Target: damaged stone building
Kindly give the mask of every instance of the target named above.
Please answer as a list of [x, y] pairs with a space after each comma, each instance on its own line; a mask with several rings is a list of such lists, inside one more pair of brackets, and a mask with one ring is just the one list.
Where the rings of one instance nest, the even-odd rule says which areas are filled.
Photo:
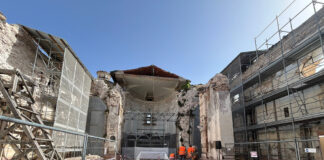
[[168, 159], [169, 153], [177, 153], [179, 145], [196, 146], [199, 159], [219, 160], [224, 159], [323, 159], [324, 147], [324, 83], [324, 53], [323, 43], [324, 9], [317, 9], [315, 0], [304, 8], [313, 7], [316, 13], [294, 28], [294, 20], [302, 11], [284, 24], [279, 23], [281, 15], [276, 17], [266, 29], [273, 24], [277, 30], [262, 42], [258, 41], [264, 31], [255, 38], [255, 50], [240, 53], [224, 69], [209, 80], [207, 84], [191, 85], [190, 80], [153, 65], [133, 69], [109, 71], [99, 70], [94, 79], [65, 39], [26, 26], [7, 23], [4, 15], [0, 14], [0, 159], [77, 159], [89, 154], [102, 159]]
[[[96, 107], [91, 104], [92, 99], [96, 99], [94, 104], [100, 103], [105, 104], [108, 109], [108, 114], [100, 114], [105, 115], [106, 123], [99, 124], [101, 128], [107, 128], [106, 132], [102, 131], [100, 136], [106, 135], [108, 139], [117, 139], [119, 142], [108, 142], [108, 153], [112, 154], [117, 152], [130, 159], [139, 159], [148, 158], [152, 159], [167, 158], [169, 153], [176, 153], [177, 148], [182, 144], [186, 146], [192, 145], [196, 146], [200, 154], [207, 158], [208, 156], [216, 159], [217, 155], [215, 145], [215, 141], [221, 141], [229, 143], [234, 143], [233, 134], [232, 123], [228, 82], [226, 77], [220, 74], [215, 76], [208, 84], [197, 86], [190, 86], [190, 81], [172, 73], [166, 71], [156, 66], [153, 65], [149, 66], [127, 70], [120, 70], [109, 72], [99, 71], [97, 79], [92, 87], [92, 97], [90, 99], [89, 113], [94, 122], [102, 118], [97, 114], [92, 114], [91, 108]], [[227, 120], [226, 125], [221, 123], [222, 120]], [[115, 83], [110, 81], [111, 77]], [[101, 113], [106, 112], [103, 109]]]
[[[85, 67], [65, 40], [47, 33], [21, 25], [7, 23], [4, 15], [0, 14], [0, 52], [1, 56], [0, 61], [0, 97], [1, 105], [0, 114], [7, 117], [14, 118], [30, 123], [36, 123], [41, 125], [45, 125], [80, 133], [85, 133], [92, 76]], [[0, 135], [2, 142], [0, 143], [1, 159], [29, 159], [34, 153], [40, 159], [63, 159], [65, 153], [76, 152], [80, 152], [84, 140], [74, 135], [44, 129], [37, 127], [32, 127], [4, 121], [0, 121]]]
[[[97, 78], [93, 78], [76, 54], [64, 39], [23, 25], [9, 24], [1, 14], [0, 29], [0, 50], [1, 54], [0, 65], [1, 114], [0, 133], [0, 159], [58, 159], [77, 158], [84, 154], [92, 154], [107, 158], [120, 157], [128, 159], [167, 159], [170, 153], [177, 153], [177, 148], [182, 144], [186, 146], [192, 145], [196, 146], [199, 154], [206, 158], [215, 158], [219, 152], [215, 152], [215, 141], [234, 143], [231, 121], [228, 80], [225, 76], [218, 74], [205, 85], [190, 85], [190, 81], [173, 73], [164, 70], [154, 65], [127, 70], [105, 71], [97, 71]], [[223, 118], [227, 119], [229, 126], [221, 123]], [[100, 139], [95, 141], [95, 137], [103, 137], [105, 140]], [[45, 129], [38, 125], [53, 127]]]

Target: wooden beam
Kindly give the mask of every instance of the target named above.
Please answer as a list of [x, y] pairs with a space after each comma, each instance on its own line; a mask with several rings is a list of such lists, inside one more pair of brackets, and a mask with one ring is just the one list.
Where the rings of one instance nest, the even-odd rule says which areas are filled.
[[[7, 101], [10, 109], [16, 118], [22, 119], [21, 116], [22, 118], [20, 111], [16, 109], [17, 105], [16, 102], [11, 99], [11, 97], [6, 90], [3, 84], [2, 80], [0, 80], [0, 90], [3, 96]], [[46, 158], [42, 150], [41, 149], [40, 144], [39, 146], [38, 142], [33, 140], [32, 142], [34, 143], [31, 143], [35, 146], [36, 152], [41, 160], [46, 160]], [[22, 125], [22, 127], [25, 132], [25, 133], [29, 139], [33, 139], [35, 138], [33, 134], [32, 133], [31, 129], [25, 125]]]
[[17, 75], [15, 73], [12, 80], [12, 87], [10, 95], [11, 94], [16, 93], [17, 89], [18, 81], [19, 80]]
[[10, 126], [10, 127], [3, 131], [1, 131], [0, 135], [0, 139], [4, 139], [2, 138], [4, 137], [15, 128], [17, 127], [17, 124], [14, 124]]
[[17, 73], [15, 72], [17, 71], [10, 69], [0, 69], [0, 74], [9, 74], [9, 75]]
[[18, 75], [21, 79], [23, 83], [23, 84], [25, 87], [27, 91], [29, 96], [33, 103], [35, 103], [35, 101], [33, 97], [31, 96], [33, 95], [31, 91], [30, 91], [26, 82], [24, 79], [24, 78], [20, 73], [20, 72], [17, 73]]

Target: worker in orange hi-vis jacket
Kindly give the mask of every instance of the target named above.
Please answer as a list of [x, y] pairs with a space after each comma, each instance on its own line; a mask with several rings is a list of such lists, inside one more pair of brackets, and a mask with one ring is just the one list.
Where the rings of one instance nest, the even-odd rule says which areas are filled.
[[192, 156], [192, 160], [197, 160], [198, 158], [198, 154], [197, 149], [194, 145], [193, 147]]
[[193, 149], [192, 145], [189, 145], [187, 152], [187, 159], [192, 159], [193, 158], [194, 148]]
[[175, 160], [175, 154], [174, 153], [170, 153], [169, 160]]
[[185, 160], [186, 158], [186, 147], [183, 145], [182, 145], [179, 147], [178, 154], [180, 158], [180, 160]]

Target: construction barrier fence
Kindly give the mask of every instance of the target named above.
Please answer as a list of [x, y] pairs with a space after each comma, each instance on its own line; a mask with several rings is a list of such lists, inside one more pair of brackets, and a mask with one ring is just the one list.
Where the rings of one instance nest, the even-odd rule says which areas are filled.
[[[115, 142], [115, 141], [108, 139], [70, 130], [49, 126], [9, 117], [0, 115], [0, 124], [6, 123], [11, 126], [15, 125], [15, 132], [7, 132], [10, 128], [5, 129], [0, 135], [0, 160], [23, 159], [42, 159], [38, 154], [43, 154], [46, 159], [55, 159], [78, 160], [95, 159], [97, 160], [113, 158], [117, 155], [117, 153], [113, 154], [110, 153], [110, 157], [106, 157], [108, 152], [104, 147], [110, 142]], [[52, 134], [56, 133], [60, 139], [53, 138], [52, 142], [45, 138], [43, 142], [41, 139], [37, 139], [39, 145], [35, 146], [33, 143], [33, 139], [27, 138], [19, 137], [21, 131], [18, 129], [23, 128], [23, 126], [31, 129], [34, 128], [38, 128], [46, 131]], [[53, 148], [49, 147], [49, 143], [54, 143], [55, 144]], [[54, 153], [58, 153], [58, 156], [54, 156]], [[58, 144], [54, 142], [61, 142]], [[6, 136], [5, 134], [11, 134]], [[34, 139], [36, 142], [36, 137]], [[34, 133], [35, 135], [38, 133]]]
[[226, 144], [222, 151], [224, 155], [234, 157], [239, 160], [253, 160], [257, 159], [262, 160], [316, 160], [323, 160], [322, 152], [320, 146], [320, 139], [290, 139], [292, 140], [269, 141], [251, 142], [247, 142]]

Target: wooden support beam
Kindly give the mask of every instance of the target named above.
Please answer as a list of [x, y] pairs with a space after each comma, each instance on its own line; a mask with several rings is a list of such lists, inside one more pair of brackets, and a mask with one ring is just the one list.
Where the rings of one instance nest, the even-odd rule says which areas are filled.
[[35, 101], [33, 97], [31, 96], [33, 95], [31, 91], [30, 91], [26, 82], [23, 77], [20, 73], [17, 73], [18, 75], [21, 79], [23, 83], [23, 84], [25, 87], [28, 93], [29, 97], [34, 104], [35, 102]]
[[[38, 123], [43, 125], [44, 124], [39, 114], [32, 105], [36, 102], [33, 97], [34, 89], [34, 83], [29, 80], [25, 80], [26, 77], [19, 72], [19, 70], [0, 70], [0, 74], [11, 74], [12, 78], [12, 85], [6, 87], [0, 78], [0, 93], [2, 93], [3, 97], [12, 113], [13, 116], [18, 119], [25, 120]], [[63, 159], [56, 149], [50, 134], [47, 130], [40, 128], [38, 129], [43, 133], [39, 135], [39, 132], [32, 132], [38, 130], [25, 125], [21, 125], [22, 129], [23, 129], [21, 133], [23, 133], [20, 137], [16, 137], [12, 135], [17, 127], [15, 123], [6, 130], [0, 132], [0, 137], [9, 138], [13, 144], [14, 142], [30, 140], [30, 145], [18, 145], [14, 144], [16, 148], [18, 155], [14, 158], [21, 159], [27, 159], [26, 155], [32, 151], [36, 153], [38, 158], [42, 160], [48, 159], [49, 157], [54, 158], [59, 160], [63, 160]], [[28, 102], [29, 106], [28, 108], [18, 105], [17, 102], [18, 99], [22, 99]], [[53, 152], [52, 155], [46, 155], [40, 143], [43, 143], [46, 142], [46, 150], [49, 150]], [[31, 148], [24, 151], [24, 150], [20, 148], [25, 148], [24, 147]], [[18, 86], [20, 85], [24, 86], [23, 88]]]
[[1, 131], [0, 135], [0, 139], [3, 139], [4, 135], [5, 136], [15, 128], [17, 127], [17, 124], [14, 124], [10, 126], [10, 127], [3, 131]]
[[[4, 98], [7, 100], [8, 104], [9, 107], [16, 118], [22, 119], [22, 116], [19, 110], [16, 109], [17, 105], [15, 101], [13, 101], [7, 91], [4, 87], [2, 80], [0, 80], [0, 90]], [[37, 141], [31, 141], [34, 143], [32, 143], [35, 148], [36, 152], [41, 160], [46, 160], [46, 158]], [[22, 125], [22, 127], [26, 134], [28, 138], [33, 139], [35, 138], [33, 134], [32, 133], [30, 128], [24, 125]]]
[[[17, 144], [11, 144], [11, 146], [14, 150], [16, 153], [16, 154], [20, 154], [23, 153], [23, 152]], [[14, 140], [12, 137], [8, 136], [4, 138], [6, 139], [4, 140]], [[27, 156], [23, 157], [20, 159], [27, 160], [28, 160]]]
[[10, 95], [11, 94], [16, 93], [17, 89], [18, 81], [18, 77], [15, 73], [12, 80], [12, 87]]
[[4, 74], [11, 75], [16, 73], [16, 71], [12, 69], [0, 69], [0, 74]]
[[18, 160], [28, 155], [28, 153], [34, 150], [33, 148], [30, 148], [26, 150], [14, 157], [13, 159], [17, 159]]

